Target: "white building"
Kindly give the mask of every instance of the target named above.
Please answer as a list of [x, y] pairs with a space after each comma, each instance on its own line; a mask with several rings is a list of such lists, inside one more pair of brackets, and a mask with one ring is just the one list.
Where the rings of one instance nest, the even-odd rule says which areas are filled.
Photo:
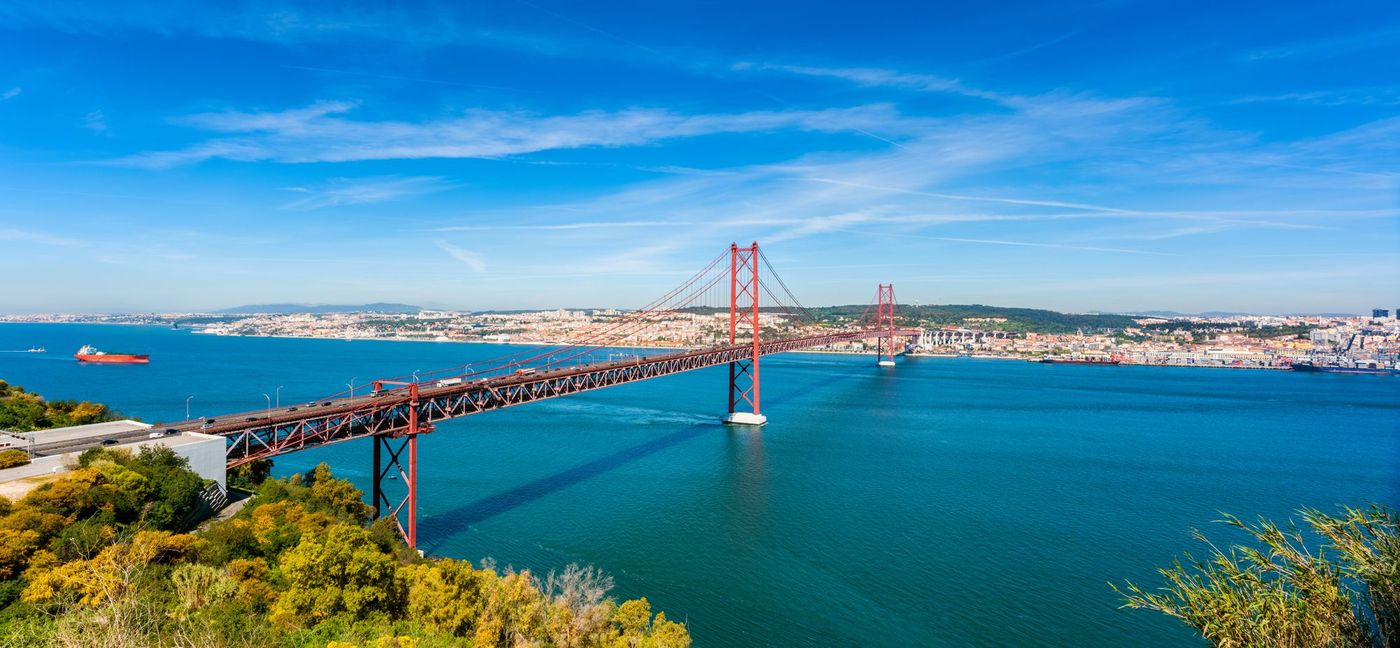
[[[189, 461], [191, 470], [201, 477], [218, 483], [221, 489], [226, 489], [226, 443], [223, 437], [193, 432], [168, 433], [152, 430], [151, 425], [131, 420], [123, 420], [22, 433], [3, 433], [0, 437], [13, 448], [23, 449], [31, 454], [31, 462], [27, 465], [0, 470], [0, 484], [67, 472], [76, 465], [80, 452], [93, 447], [124, 449], [136, 454], [143, 446], [167, 447]], [[4, 493], [12, 497], [38, 485], [43, 480], [33, 480], [27, 488], [17, 485], [13, 488], [3, 488]]]

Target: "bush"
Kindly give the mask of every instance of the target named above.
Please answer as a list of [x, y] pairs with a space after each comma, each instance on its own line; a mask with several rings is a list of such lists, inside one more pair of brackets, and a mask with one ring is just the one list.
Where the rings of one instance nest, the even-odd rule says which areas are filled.
[[[1125, 607], [1154, 610], [1182, 620], [1218, 646], [1324, 646], [1366, 648], [1372, 646], [1400, 646], [1400, 514], [1385, 506], [1373, 505], [1367, 508], [1345, 507], [1337, 517], [1310, 508], [1299, 512], [1315, 536], [1262, 518], [1252, 526], [1228, 514], [1223, 522], [1241, 531], [1260, 546], [1235, 545], [1223, 551], [1197, 530], [1194, 535], [1210, 547], [1210, 558], [1199, 561], [1190, 555], [1159, 571], [1167, 583], [1151, 594], [1130, 581], [1119, 593], [1125, 595]], [[1317, 548], [1308, 546], [1314, 537], [1324, 540]]]
[[30, 457], [27, 452], [17, 449], [9, 449], [11, 450], [0, 451], [0, 469], [10, 468], [30, 464]]

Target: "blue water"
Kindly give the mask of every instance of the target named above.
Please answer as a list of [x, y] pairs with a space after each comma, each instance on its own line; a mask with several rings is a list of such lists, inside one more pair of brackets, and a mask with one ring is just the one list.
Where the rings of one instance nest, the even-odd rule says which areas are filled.
[[[687, 620], [699, 646], [831, 645], [1194, 645], [1191, 632], [1153, 613], [1119, 610], [1109, 581], [1154, 581], [1153, 567], [1194, 546], [1189, 528], [1211, 525], [1220, 511], [1285, 518], [1298, 507], [1400, 501], [1400, 378], [1172, 368], [1047, 365], [995, 360], [914, 358], [882, 371], [867, 357], [803, 354], [764, 359], [762, 394], [770, 424], [760, 431], [736, 431], [714, 424], [725, 400], [725, 370], [711, 369], [447, 422], [421, 442], [420, 545], [431, 553], [546, 571], [574, 562], [594, 564], [615, 575], [621, 597], [645, 596], [670, 617]], [[283, 403], [300, 402], [343, 389], [343, 384], [501, 355], [502, 347], [454, 344], [210, 337], [154, 327], [0, 324], [0, 350], [47, 345], [47, 355], [0, 352], [0, 377], [55, 398], [93, 399], [148, 420], [183, 418], [187, 395], [194, 415], [260, 408], [279, 384]], [[323, 460], [367, 490], [371, 443], [359, 440], [277, 459], [278, 474], [304, 470]], [[149, 366], [78, 366], [69, 356], [84, 342], [115, 352], [150, 352]]]

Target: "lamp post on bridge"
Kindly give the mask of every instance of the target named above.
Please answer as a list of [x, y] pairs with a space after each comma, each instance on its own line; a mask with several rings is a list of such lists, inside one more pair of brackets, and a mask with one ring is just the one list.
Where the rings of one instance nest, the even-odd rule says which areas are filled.
[[272, 401], [271, 397], [265, 393], [263, 394], [267, 402], [267, 410], [266, 415], [270, 420], [271, 415]]
[[284, 387], [280, 385], [275, 389], [274, 396], [275, 394], [275, 406], [280, 408], [280, 390]]
[[186, 415], [185, 420], [190, 420], [190, 401], [195, 396], [191, 395], [185, 399], [185, 403]]
[[358, 378], [353, 376], [347, 384], [349, 391], [349, 398], [352, 402], [354, 397], [354, 392], [355, 382]]

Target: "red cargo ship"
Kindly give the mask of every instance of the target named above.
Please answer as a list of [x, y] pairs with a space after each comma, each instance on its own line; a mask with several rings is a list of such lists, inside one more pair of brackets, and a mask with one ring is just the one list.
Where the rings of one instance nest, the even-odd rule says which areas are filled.
[[88, 363], [111, 364], [149, 364], [149, 354], [117, 354], [100, 351], [90, 345], [84, 345], [74, 356], [79, 362]]

